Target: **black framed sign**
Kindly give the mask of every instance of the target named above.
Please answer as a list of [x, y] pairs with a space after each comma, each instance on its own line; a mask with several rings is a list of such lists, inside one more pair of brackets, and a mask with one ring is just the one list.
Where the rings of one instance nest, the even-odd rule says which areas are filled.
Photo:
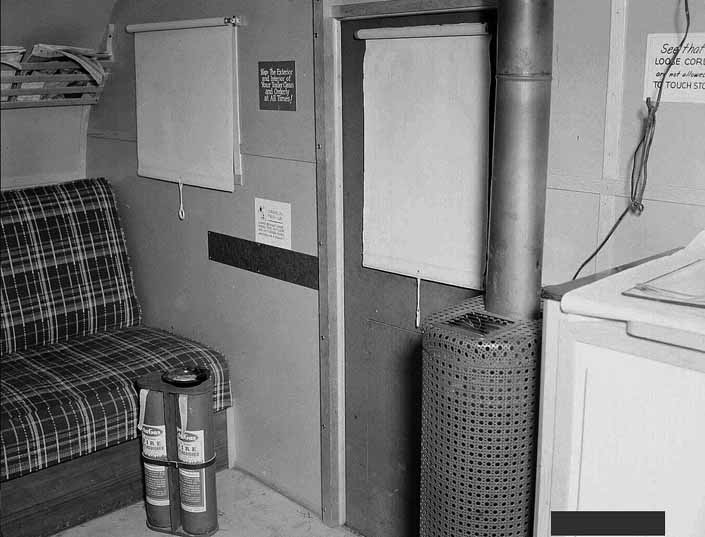
[[258, 62], [259, 96], [259, 110], [296, 111], [296, 84], [295, 61], [266, 61]]

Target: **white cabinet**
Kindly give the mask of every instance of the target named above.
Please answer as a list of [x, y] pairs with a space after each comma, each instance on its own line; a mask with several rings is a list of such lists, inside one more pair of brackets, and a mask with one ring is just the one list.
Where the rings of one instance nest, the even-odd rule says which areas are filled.
[[[602, 511], [607, 510], [633, 511], [650, 510], [666, 512], [666, 535], [676, 537], [703, 537], [705, 533], [705, 351], [631, 336], [627, 332], [627, 320], [616, 320], [563, 312], [559, 301], [547, 300], [544, 305], [544, 331], [541, 387], [535, 537], [550, 536], [550, 512], [560, 510]], [[663, 308], [659, 302], [642, 301], [645, 308]], [[639, 270], [630, 276], [639, 281]], [[692, 317], [692, 307], [683, 310]]]

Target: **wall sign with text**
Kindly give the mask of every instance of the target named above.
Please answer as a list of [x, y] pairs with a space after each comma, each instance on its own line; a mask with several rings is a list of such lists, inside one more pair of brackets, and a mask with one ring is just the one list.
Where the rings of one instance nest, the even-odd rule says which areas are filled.
[[[665, 80], [661, 98], [662, 102], [699, 103], [705, 103], [705, 33], [690, 33], [686, 39]], [[644, 84], [644, 98], [656, 99], [663, 75], [671, 62], [675, 51], [682, 38], [682, 34], [665, 33], [663, 34], [649, 34], [647, 38]]]
[[286, 202], [282, 202], [259, 198], [255, 198], [255, 242], [291, 250], [291, 204]]
[[259, 110], [296, 111], [296, 84], [295, 61], [263, 61], [258, 63], [259, 97]]

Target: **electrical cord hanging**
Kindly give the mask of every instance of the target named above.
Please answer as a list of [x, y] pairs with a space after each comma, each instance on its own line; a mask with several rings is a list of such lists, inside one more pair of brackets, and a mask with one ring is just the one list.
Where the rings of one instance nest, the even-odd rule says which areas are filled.
[[659, 107], [665, 82], [669, 72], [680, 52], [688, 36], [690, 25], [690, 14], [688, 0], [684, 0], [684, 9], [686, 20], [686, 26], [684, 34], [678, 46], [675, 50], [668, 65], [661, 78], [655, 104], [648, 96], [646, 100], [647, 114], [644, 120], [641, 137], [633, 154], [630, 181], [630, 203], [623, 211], [599, 245], [593, 252], [580, 266], [573, 276], [574, 281], [583, 269], [601, 250], [630, 211], [638, 217], [644, 211], [643, 199], [648, 177], [648, 161], [656, 126], [656, 113]]

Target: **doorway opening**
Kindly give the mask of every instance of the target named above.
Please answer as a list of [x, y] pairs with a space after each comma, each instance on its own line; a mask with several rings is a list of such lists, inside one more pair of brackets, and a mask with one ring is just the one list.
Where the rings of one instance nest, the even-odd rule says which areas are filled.
[[[346, 524], [366, 535], [413, 536], [418, 534], [421, 409], [421, 331], [415, 326], [415, 312], [417, 305], [417, 282], [414, 278], [362, 267], [363, 169], [364, 153], [363, 64], [366, 42], [353, 38], [356, 30], [369, 28], [486, 22], [491, 36], [496, 34], [495, 10], [473, 11], [342, 21], [340, 34], [342, 109], [342, 185], [344, 253], [345, 457]], [[420, 289], [420, 305], [423, 316], [480, 293], [480, 292], [423, 280]], [[493, 101], [491, 96], [488, 137], [491, 141]], [[494, 67], [492, 68], [490, 95], [494, 94]], [[491, 40], [490, 59], [494, 63], [494, 40]]]

